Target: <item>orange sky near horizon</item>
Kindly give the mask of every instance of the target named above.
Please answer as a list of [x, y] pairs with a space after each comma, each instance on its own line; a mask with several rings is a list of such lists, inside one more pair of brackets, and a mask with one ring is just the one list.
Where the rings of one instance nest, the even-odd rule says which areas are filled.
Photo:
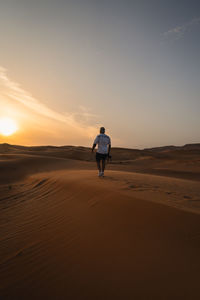
[[[80, 122], [76, 116], [55, 111], [35, 98], [29, 93], [22, 89], [20, 85], [9, 78], [5, 69], [0, 68], [0, 101], [1, 107], [0, 118], [6, 117], [15, 121], [19, 129], [14, 134], [7, 136], [5, 136], [0, 133], [0, 139], [1, 143], [8, 143], [26, 145], [43, 145], [50, 144], [61, 145], [65, 144], [84, 145], [89, 145], [97, 132], [98, 127], [90, 126]], [[81, 112], [83, 117], [88, 118], [87, 114], [84, 110]]]

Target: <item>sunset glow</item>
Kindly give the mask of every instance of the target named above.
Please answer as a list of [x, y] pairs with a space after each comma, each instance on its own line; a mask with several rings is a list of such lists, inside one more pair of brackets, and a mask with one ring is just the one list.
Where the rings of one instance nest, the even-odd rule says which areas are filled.
[[[142, 149], [165, 145], [181, 145], [198, 142], [200, 122], [199, 114], [200, 106], [199, 96], [200, 92], [199, 80], [200, 76], [200, 14], [199, 1], [150, 1], [146, 0], [104, 1], [81, 0], [73, 1], [42, 1], [0, 1], [0, 23], [1, 39], [0, 64], [0, 118], [8, 117], [17, 123], [5, 125], [0, 130], [1, 142], [28, 145], [80, 145], [89, 147], [101, 126], [105, 126], [107, 134], [112, 136], [112, 146]], [[16, 131], [17, 124], [20, 130]]]
[[18, 128], [16, 122], [13, 120], [9, 118], [1, 118], [0, 121], [0, 134], [1, 134], [5, 136], [9, 136], [13, 134], [17, 131]]

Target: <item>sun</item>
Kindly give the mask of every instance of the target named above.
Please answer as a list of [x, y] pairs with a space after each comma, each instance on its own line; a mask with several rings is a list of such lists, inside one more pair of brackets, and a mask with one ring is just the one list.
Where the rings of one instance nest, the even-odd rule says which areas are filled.
[[18, 129], [16, 122], [12, 119], [5, 117], [4, 118], [0, 118], [0, 134], [4, 135], [5, 136], [9, 136], [15, 133]]

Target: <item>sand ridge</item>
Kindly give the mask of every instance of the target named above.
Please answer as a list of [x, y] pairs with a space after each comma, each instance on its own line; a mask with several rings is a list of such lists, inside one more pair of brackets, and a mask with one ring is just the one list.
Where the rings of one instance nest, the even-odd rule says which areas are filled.
[[[105, 178], [98, 178], [94, 162], [68, 159], [42, 155], [18, 154], [11, 153], [4, 158], [4, 178], [1, 173], [0, 198], [0, 294], [2, 299], [140, 299], [200, 299], [199, 278], [200, 262], [199, 255], [200, 245], [199, 186], [198, 180], [178, 178], [133, 172], [124, 165], [120, 164], [109, 164]], [[161, 165], [166, 165], [164, 160]]]

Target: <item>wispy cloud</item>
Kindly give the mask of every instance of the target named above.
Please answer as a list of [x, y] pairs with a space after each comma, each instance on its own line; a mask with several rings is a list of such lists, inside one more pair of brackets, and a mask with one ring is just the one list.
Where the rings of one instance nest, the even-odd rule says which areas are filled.
[[179, 25], [163, 33], [163, 37], [166, 38], [171, 38], [176, 40], [182, 38], [186, 32], [190, 31], [194, 26], [196, 26], [200, 25], [200, 17], [196, 18], [194, 18], [190, 21], [181, 25]]
[[6, 68], [0, 67], [0, 88], [1, 96], [19, 103], [33, 112], [44, 117], [51, 119], [58, 122], [61, 122], [79, 131], [85, 132], [86, 135], [90, 135], [96, 131], [95, 118], [96, 116], [90, 113], [87, 108], [83, 106], [79, 107], [78, 112], [74, 113], [68, 113], [64, 112], [64, 113], [57, 112], [46, 105], [39, 100], [34, 97], [28, 92], [23, 89], [19, 84], [13, 81], [8, 77]]

